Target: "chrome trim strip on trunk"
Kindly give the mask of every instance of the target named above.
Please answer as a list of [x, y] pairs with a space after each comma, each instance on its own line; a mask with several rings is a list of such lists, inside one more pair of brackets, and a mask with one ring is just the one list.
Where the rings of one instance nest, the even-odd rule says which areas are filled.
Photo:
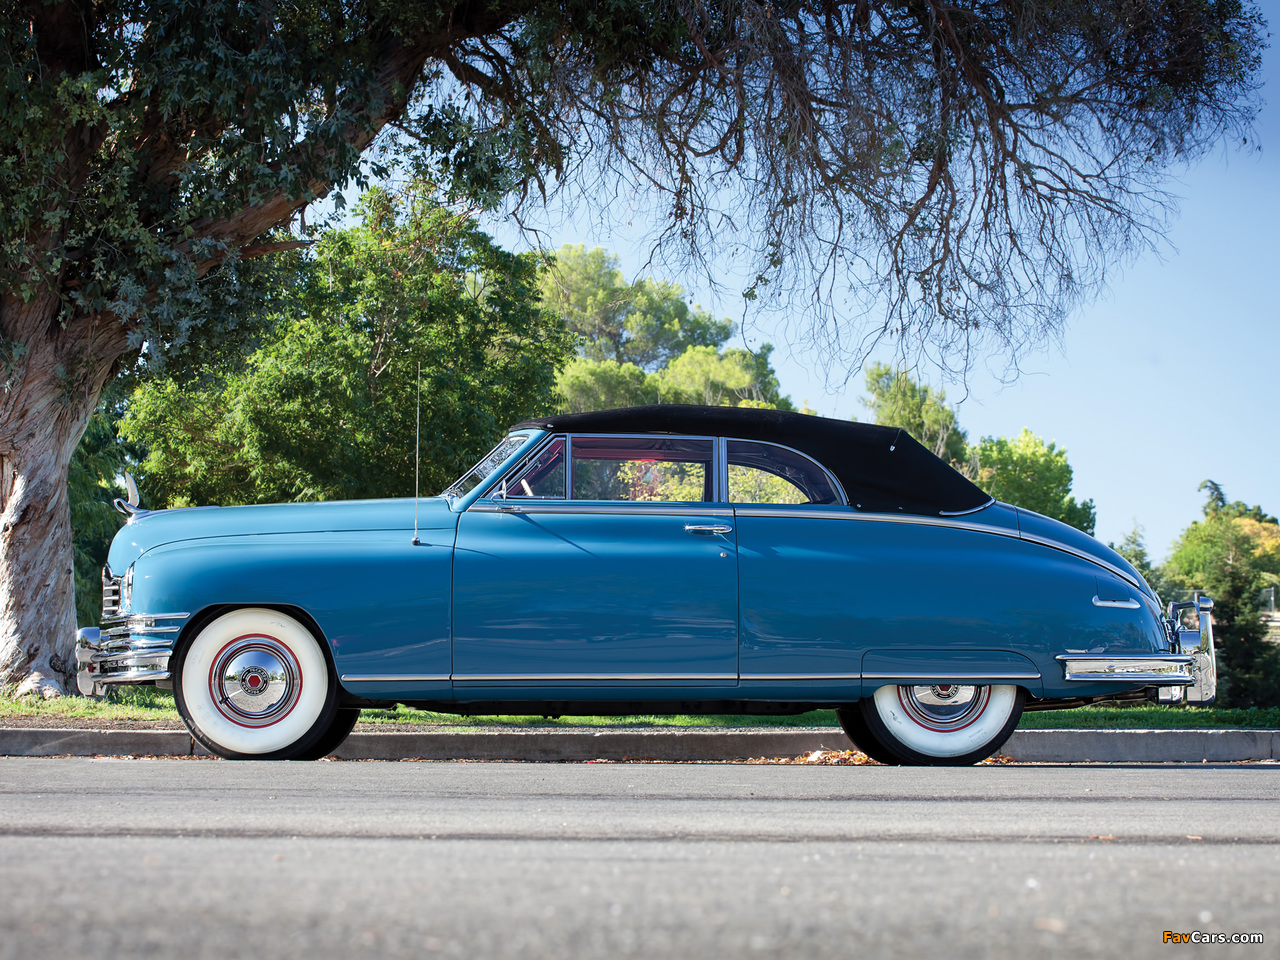
[[1145, 593], [1143, 586], [1134, 576], [1121, 568], [1112, 564], [1107, 561], [1058, 541], [1028, 533], [1020, 533], [1019, 538], [1025, 541], [1058, 550], [1075, 556], [1097, 565], [1116, 575], [1141, 592]]
[[1014, 539], [1021, 539], [1017, 529], [999, 527], [968, 521], [913, 514], [897, 514], [862, 512], [850, 507], [838, 507], [800, 504], [782, 507], [766, 505], [739, 505], [736, 510], [740, 516], [763, 517], [799, 517], [853, 521], [901, 523], [943, 527], [1005, 536]]
[[1103, 559], [1058, 541], [1013, 529], [997, 527], [968, 521], [911, 514], [862, 513], [851, 509], [833, 509], [829, 507], [807, 508], [803, 505], [784, 508], [761, 506], [742, 506], [737, 509], [738, 516], [757, 517], [806, 517], [852, 521], [898, 523], [941, 527], [1000, 536], [1032, 543], [1065, 552], [1103, 568], [1116, 575], [1145, 594], [1143, 586], [1129, 573]]
[[1055, 659], [1063, 665], [1064, 678], [1069, 681], [1117, 681], [1134, 684], [1148, 682], [1163, 685], [1183, 685], [1195, 682], [1195, 657], [1189, 655], [1152, 653], [1145, 655], [1073, 654], [1058, 655]]

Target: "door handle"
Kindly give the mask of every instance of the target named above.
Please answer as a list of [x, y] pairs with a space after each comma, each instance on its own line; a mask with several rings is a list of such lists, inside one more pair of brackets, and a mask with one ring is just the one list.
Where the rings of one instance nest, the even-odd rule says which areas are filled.
[[686, 524], [684, 528], [686, 532], [695, 533], [727, 534], [733, 531], [732, 525], [726, 524]]

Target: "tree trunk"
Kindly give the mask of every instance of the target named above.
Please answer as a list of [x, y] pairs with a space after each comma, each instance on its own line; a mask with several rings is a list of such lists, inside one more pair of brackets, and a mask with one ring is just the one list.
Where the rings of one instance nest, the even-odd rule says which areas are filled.
[[0, 380], [7, 381], [0, 395], [0, 687], [17, 682], [17, 693], [37, 692], [46, 698], [64, 693], [74, 676], [73, 650], [76, 629], [72, 534], [67, 483], [70, 459], [125, 346], [124, 327], [113, 318], [83, 316], [59, 323], [60, 298], [47, 291], [25, 303], [9, 290], [0, 295]]

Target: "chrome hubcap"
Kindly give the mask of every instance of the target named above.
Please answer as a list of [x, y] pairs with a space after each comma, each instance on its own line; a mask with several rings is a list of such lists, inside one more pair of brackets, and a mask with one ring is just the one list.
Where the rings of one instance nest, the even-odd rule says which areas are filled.
[[929, 729], [941, 731], [949, 731], [961, 729], [972, 723], [985, 711], [990, 695], [990, 687], [952, 684], [942, 684], [927, 686], [898, 686], [898, 695], [903, 707], [916, 723]]
[[290, 712], [298, 700], [302, 685], [301, 669], [296, 659], [288, 648], [272, 638], [261, 636], [241, 637], [227, 645], [216, 658], [210, 673], [210, 692], [220, 712], [235, 723], [250, 726], [263, 726], [276, 722]]

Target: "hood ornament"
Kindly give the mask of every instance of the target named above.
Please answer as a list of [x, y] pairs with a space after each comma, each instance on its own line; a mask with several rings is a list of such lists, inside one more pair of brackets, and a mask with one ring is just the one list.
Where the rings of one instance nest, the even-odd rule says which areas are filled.
[[127, 499], [116, 498], [113, 503], [114, 507], [121, 513], [131, 518], [136, 515], [149, 512], [140, 508], [140, 495], [135, 481], [131, 473], [125, 471], [124, 476], [127, 492]]

